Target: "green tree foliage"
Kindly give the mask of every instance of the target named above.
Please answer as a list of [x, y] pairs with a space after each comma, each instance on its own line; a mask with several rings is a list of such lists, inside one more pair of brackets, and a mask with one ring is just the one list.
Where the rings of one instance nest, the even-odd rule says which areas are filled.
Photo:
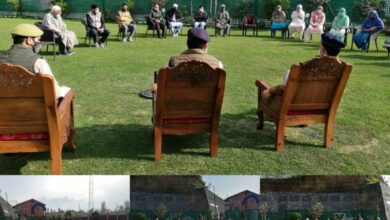
[[135, 220], [147, 220], [147, 216], [143, 213], [139, 213], [135, 216]]
[[290, 219], [291, 220], [302, 220], [302, 215], [300, 213], [296, 212], [292, 213], [291, 212]]
[[21, 1], [19, 0], [7, 0], [7, 2], [14, 10], [15, 11], [17, 12], [17, 16], [19, 16], [21, 13], [22, 8], [21, 7]]
[[155, 213], [156, 217], [160, 219], [162, 219], [165, 215], [165, 214], [167, 211], [167, 206], [166, 208], [165, 204], [162, 203], [156, 208]]
[[316, 220], [320, 218], [324, 210], [324, 206], [320, 203], [318, 202], [309, 210], [309, 214], [310, 213], [312, 218]]
[[361, 21], [365, 20], [365, 19], [368, 15], [370, 10], [373, 9], [377, 10], [380, 16], [382, 16], [385, 14], [384, 9], [386, 5], [386, 1], [384, 0], [357, 0], [359, 1], [355, 1], [355, 7], [358, 13], [360, 20]]
[[267, 18], [271, 18], [272, 14], [272, 13], [277, 5], [281, 5], [284, 11], [285, 10], [290, 7], [290, 0], [265, 0], [264, 3], [264, 5], [266, 13]]
[[245, 0], [240, 3], [240, 4], [236, 6], [235, 11], [235, 17], [241, 19], [246, 16], [251, 15], [251, 13], [253, 8], [254, 2], [253, 0]]

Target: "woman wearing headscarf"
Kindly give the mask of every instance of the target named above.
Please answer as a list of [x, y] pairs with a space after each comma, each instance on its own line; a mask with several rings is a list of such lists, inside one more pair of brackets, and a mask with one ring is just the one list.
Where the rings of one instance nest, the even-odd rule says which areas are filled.
[[323, 13], [323, 8], [322, 6], [318, 6], [316, 10], [311, 13], [310, 24], [308, 28], [307, 28], [305, 32], [305, 36], [304, 41], [307, 42], [309, 41], [311, 36], [313, 33], [317, 33], [322, 34], [323, 32], [323, 26], [325, 22], [326, 18], [324, 11]]
[[305, 13], [302, 8], [302, 4], [298, 4], [295, 11], [292, 13], [291, 18], [292, 20], [289, 26], [289, 31], [291, 35], [291, 37], [294, 37], [294, 32], [298, 32], [299, 34], [299, 39], [302, 39], [305, 27]]
[[366, 19], [361, 28], [361, 29], [362, 30], [355, 34], [353, 40], [358, 48], [363, 49], [361, 50], [367, 51], [370, 38], [370, 35], [379, 31], [383, 29], [384, 27], [384, 23], [382, 19], [379, 16], [376, 10], [371, 10], [369, 13], [369, 17]]
[[275, 10], [273, 11], [271, 19], [272, 20], [271, 31], [271, 36], [275, 36], [275, 31], [278, 30], [282, 30], [284, 33], [287, 28], [286, 19], [286, 15], [281, 6], [279, 5], [277, 5]]
[[340, 9], [337, 16], [334, 19], [332, 25], [332, 27], [329, 33], [334, 35], [338, 37], [341, 41], [344, 41], [345, 31], [346, 33], [346, 28], [348, 28], [350, 24], [350, 20], [348, 16], [347, 17], [345, 8], [340, 8]]

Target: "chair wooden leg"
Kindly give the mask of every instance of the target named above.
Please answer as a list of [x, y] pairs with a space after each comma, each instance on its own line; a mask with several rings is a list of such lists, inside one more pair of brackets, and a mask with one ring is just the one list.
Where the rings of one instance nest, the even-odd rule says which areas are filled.
[[325, 125], [324, 134], [324, 147], [329, 148], [332, 146], [333, 142], [334, 123], [334, 121], [333, 120], [329, 120]]
[[264, 126], [264, 112], [259, 109], [258, 109], [257, 113], [258, 115], [259, 121], [257, 125], [257, 129], [262, 130], [263, 130]]
[[276, 129], [275, 138], [275, 148], [277, 152], [283, 152], [284, 150], [284, 142], [285, 136], [284, 138], [285, 130], [285, 125], [286, 124], [278, 122]]
[[215, 131], [210, 133], [210, 156], [212, 157], [216, 157], [218, 152], [217, 146], [218, 144], [218, 131]]
[[62, 148], [60, 145], [60, 141], [58, 140], [50, 140], [51, 142], [55, 142], [50, 144], [51, 145], [50, 149], [51, 163], [51, 174], [54, 175], [60, 175], [62, 172]]
[[155, 161], [160, 161], [162, 157], [162, 133], [161, 128], [154, 127], [154, 157]]

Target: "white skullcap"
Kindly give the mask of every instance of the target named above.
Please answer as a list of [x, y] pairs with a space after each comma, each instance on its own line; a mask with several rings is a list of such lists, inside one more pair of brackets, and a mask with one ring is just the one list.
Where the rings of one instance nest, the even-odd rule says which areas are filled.
[[61, 7], [57, 5], [55, 5], [51, 7], [51, 12], [60, 11], [61, 9]]
[[176, 3], [171, 6], [174, 8], [178, 8], [178, 3], [177, 5]]

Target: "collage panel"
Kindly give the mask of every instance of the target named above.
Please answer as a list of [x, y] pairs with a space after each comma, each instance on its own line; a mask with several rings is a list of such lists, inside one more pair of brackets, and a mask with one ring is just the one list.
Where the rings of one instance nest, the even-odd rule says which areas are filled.
[[343, 176], [338, 176], [130, 176], [130, 218], [136, 220], [279, 220], [390, 220], [390, 176]]
[[130, 200], [129, 196], [130, 190], [129, 176], [43, 176], [6, 176], [4, 175], [0, 177], [0, 220], [130, 220], [129, 214], [130, 208]]

